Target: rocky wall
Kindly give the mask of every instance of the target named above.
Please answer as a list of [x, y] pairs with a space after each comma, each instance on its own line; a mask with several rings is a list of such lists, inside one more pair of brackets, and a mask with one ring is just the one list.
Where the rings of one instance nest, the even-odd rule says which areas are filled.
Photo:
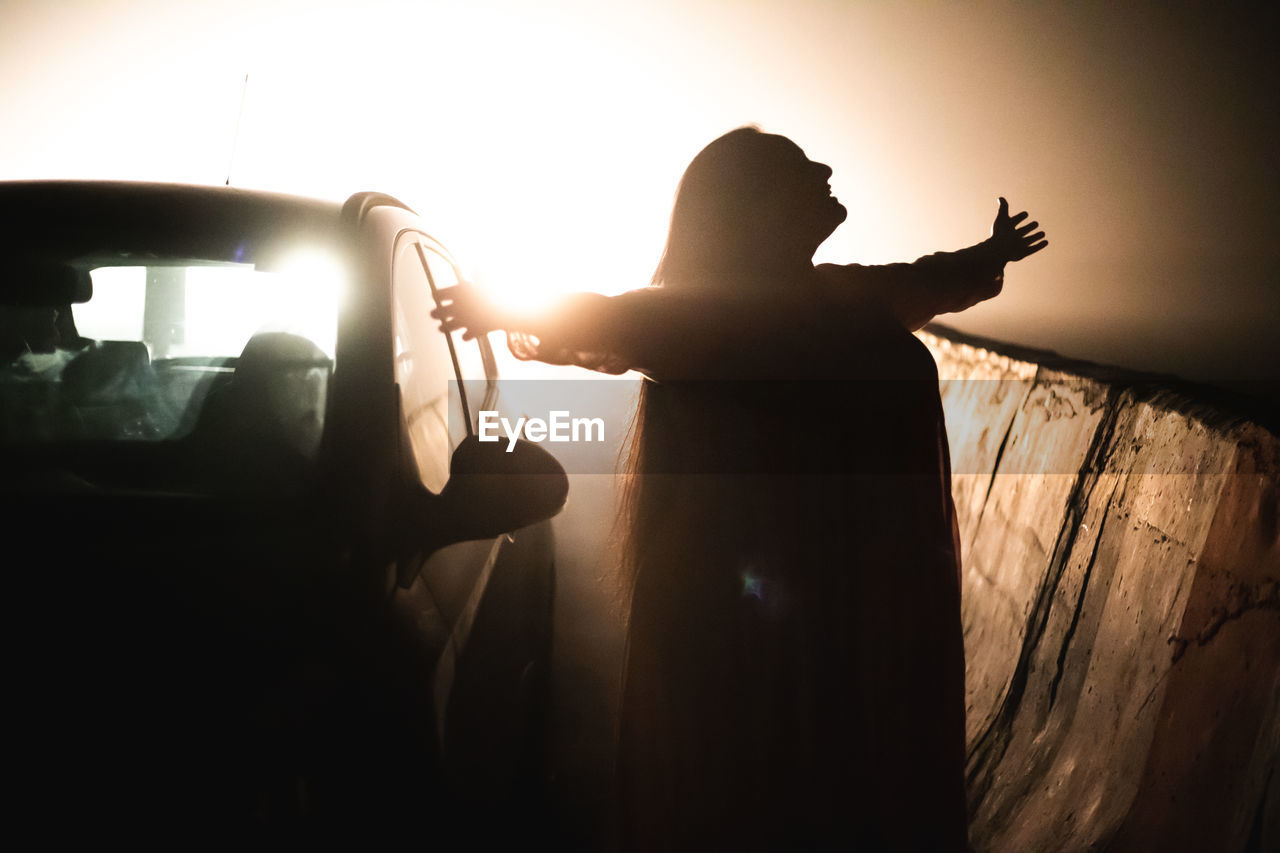
[[963, 548], [971, 835], [976, 851], [1075, 850], [1280, 850], [1280, 440], [1263, 426], [1166, 384], [1032, 352], [1004, 349], [936, 327], [921, 335], [940, 366]]

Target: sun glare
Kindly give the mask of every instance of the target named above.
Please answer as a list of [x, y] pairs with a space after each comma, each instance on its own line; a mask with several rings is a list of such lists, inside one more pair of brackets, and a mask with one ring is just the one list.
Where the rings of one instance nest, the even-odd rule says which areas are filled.
[[333, 256], [317, 251], [303, 251], [285, 261], [276, 274], [280, 279], [279, 285], [271, 288], [276, 302], [276, 312], [271, 319], [280, 328], [311, 339], [330, 356], [334, 355], [338, 317], [347, 295], [348, 277], [342, 265]]
[[[64, 45], [67, 78], [94, 96], [85, 110], [46, 109], [56, 131], [40, 135], [78, 146], [78, 172], [86, 177], [171, 180], [273, 190], [340, 201], [366, 189], [391, 193], [419, 212], [428, 231], [450, 248], [468, 279], [502, 303], [525, 310], [547, 306], [563, 294], [584, 290], [613, 295], [647, 285], [662, 250], [675, 189], [684, 168], [703, 145], [734, 126], [755, 122], [766, 130], [791, 133], [812, 157], [833, 165], [832, 185], [850, 209], [850, 219], [820, 251], [819, 261], [899, 261], [982, 234], [971, 228], [953, 238], [914, 221], [931, 206], [897, 187], [905, 178], [889, 143], [847, 118], [835, 137], [793, 93], [804, 90], [807, 78], [784, 68], [744, 67], [741, 85], [721, 90], [726, 66], [739, 60], [728, 42], [708, 50], [703, 34], [722, 15], [692, 16], [688, 28], [673, 30], [639, 7], [599, 9], [588, 3], [535, 6], [504, 0], [464, 4], [368, 3], [388, 14], [353, 13], [349, 5], [319, 1], [309, 5], [303, 32], [296, 16], [261, 14], [248, 3], [228, 2], [224, 12], [183, 13], [157, 2], [144, 13], [117, 3], [117, 35], [108, 43], [89, 40]], [[299, 259], [287, 276], [302, 282], [291, 323], [331, 351], [333, 336], [324, 326], [334, 274], [314, 258]], [[120, 67], [132, 102], [173, 105], [172, 110], [127, 111], [115, 87], [103, 87], [91, 68]], [[32, 176], [65, 177], [69, 154], [52, 149], [28, 152]], [[153, 41], [145, 33], [179, 27], [199, 29], [201, 39]], [[364, 57], [376, 48], [377, 62], [333, 61], [339, 44]], [[145, 75], [126, 59], [145, 54], [167, 72]], [[84, 144], [84, 126], [113, 128]], [[789, 38], [803, 36], [804, 26], [792, 22]], [[862, 94], [857, 89], [841, 93], [854, 103]], [[210, 304], [211, 317], [226, 306]]]
[[[375, 31], [384, 62], [368, 65], [335, 64], [316, 54], [315, 45], [341, 43], [352, 36], [350, 14], [309, 15], [307, 40], [284, 32], [250, 72], [236, 153], [235, 183], [341, 200], [355, 191], [380, 190], [399, 197], [421, 214], [429, 231], [452, 249], [473, 281], [498, 297], [525, 308], [543, 305], [561, 294], [583, 289], [613, 294], [646, 285], [661, 250], [674, 186], [693, 149], [680, 131], [706, 121], [696, 104], [671, 95], [682, 90], [673, 72], [626, 56], [627, 49], [610, 44], [594, 29], [610, 24], [586, 16], [574, 20], [517, 4], [397, 8], [399, 28]], [[662, 113], [664, 123], [637, 121], [636, 115]], [[238, 95], [242, 77], [227, 77], [227, 88]], [[436, 34], [422, 43], [421, 32]]]

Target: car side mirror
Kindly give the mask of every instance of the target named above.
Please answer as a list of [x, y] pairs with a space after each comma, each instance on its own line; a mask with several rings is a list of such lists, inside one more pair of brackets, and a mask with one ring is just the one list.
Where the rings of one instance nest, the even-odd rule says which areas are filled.
[[410, 489], [406, 527], [409, 531], [407, 549], [415, 558], [401, 557], [397, 571], [398, 585], [406, 588], [411, 585], [425, 559], [441, 548], [458, 542], [490, 538], [551, 518], [564, 507], [568, 492], [568, 479], [564, 468], [556, 458], [536, 444], [518, 439], [508, 452], [508, 442], [480, 442], [476, 436], [467, 436], [452, 453], [449, 480], [440, 495], [433, 495], [417, 483]]

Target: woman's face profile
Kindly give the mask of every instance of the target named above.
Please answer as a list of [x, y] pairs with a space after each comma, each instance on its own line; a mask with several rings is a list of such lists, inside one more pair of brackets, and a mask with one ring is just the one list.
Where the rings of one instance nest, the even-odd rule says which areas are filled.
[[819, 247], [847, 217], [847, 210], [832, 194], [830, 183], [832, 168], [809, 159], [801, 148], [785, 136], [763, 133], [753, 126], [743, 126], [712, 141], [691, 161], [678, 188], [667, 245], [655, 279], [669, 285], [712, 287], [731, 282], [737, 287], [775, 287], [781, 275], [800, 275]]
[[761, 139], [763, 156], [767, 158], [763, 191], [764, 205], [772, 229], [780, 236], [789, 235], [785, 242], [811, 253], [847, 218], [847, 209], [834, 197], [829, 182], [833, 170], [827, 165], [810, 160], [799, 146], [785, 136], [766, 134]]

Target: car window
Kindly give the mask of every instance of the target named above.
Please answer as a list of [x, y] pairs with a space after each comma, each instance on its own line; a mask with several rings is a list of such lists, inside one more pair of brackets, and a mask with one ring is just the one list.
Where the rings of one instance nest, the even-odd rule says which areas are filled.
[[393, 262], [393, 339], [396, 381], [400, 389], [402, 413], [421, 481], [431, 492], [440, 493], [448, 479], [449, 461], [453, 444], [449, 430], [449, 398], [450, 380], [454, 378], [452, 362], [445, 337], [430, 316], [434, 303], [431, 292], [431, 284], [419, 253], [419, 237], [412, 232], [405, 232], [397, 241]]
[[[144, 264], [82, 260], [63, 264], [89, 280], [86, 301], [37, 307], [0, 304], [5, 352], [0, 369], [0, 397], [5, 415], [0, 424], [0, 442], [13, 445], [75, 441], [155, 441], [187, 436], [214, 419], [240, 434], [227, 441], [243, 443], [257, 425], [263, 437], [310, 458], [316, 452], [323, 427], [328, 379], [332, 369], [341, 282], [336, 267], [284, 267], [267, 271], [246, 263], [223, 263], [201, 258], [156, 258]], [[214, 408], [224, 408], [223, 417], [213, 417]], [[237, 402], [244, 411], [230, 412]]]
[[159, 266], [103, 266], [90, 270], [94, 296], [86, 303], [72, 306], [79, 333], [95, 339], [142, 340], [156, 359], [237, 357], [252, 335], [273, 330], [305, 336], [332, 359], [336, 342], [338, 290], [337, 271], [317, 268], [264, 271], [247, 264], [171, 263]]

